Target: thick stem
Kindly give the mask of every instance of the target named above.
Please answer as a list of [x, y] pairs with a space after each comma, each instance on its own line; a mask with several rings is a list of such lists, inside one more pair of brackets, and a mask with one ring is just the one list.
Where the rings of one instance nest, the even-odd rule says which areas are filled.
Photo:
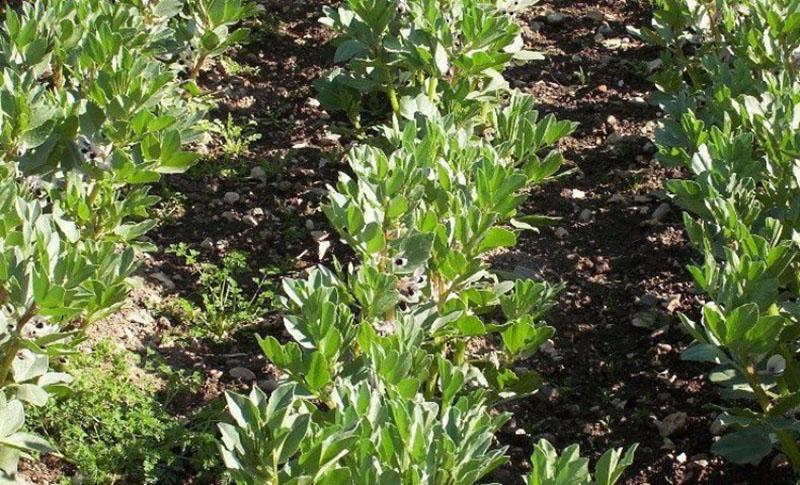
[[201, 55], [200, 55], [196, 63], [192, 69], [190, 73], [190, 79], [194, 80], [195, 79], [196, 79], [207, 57], [207, 54], [203, 54]]
[[465, 362], [466, 352], [466, 341], [462, 340], [455, 341], [454, 347], [453, 360], [456, 365], [460, 365]]
[[25, 324], [35, 315], [36, 310], [36, 306], [32, 305], [30, 309], [25, 312], [17, 321], [16, 328], [13, 330], [9, 347], [0, 364], [0, 390], [4, 387], [9, 377], [14, 360], [17, 354], [21, 349], [21, 337], [20, 333]]
[[[785, 430], [774, 430], [784, 452], [787, 456], [795, 471], [800, 471], [800, 449], [795, 441], [789, 433]], [[764, 389], [759, 382], [758, 375], [752, 364], [748, 364], [745, 370], [745, 376], [751, 388], [754, 392], [757, 400], [765, 413], [769, 411], [771, 407], [771, 400]]]
[[387, 95], [389, 98], [390, 103], [394, 114], [400, 114], [400, 107], [395, 88], [393, 81], [389, 81], [391, 82], [387, 86]]
[[19, 336], [13, 336], [6, 354], [0, 364], [0, 389], [2, 389], [5, 385], [15, 358], [21, 347]]
[[436, 93], [437, 93], [438, 82], [438, 78], [434, 77], [430, 79], [428, 87], [428, 98], [432, 101], [430, 102], [435, 102]]

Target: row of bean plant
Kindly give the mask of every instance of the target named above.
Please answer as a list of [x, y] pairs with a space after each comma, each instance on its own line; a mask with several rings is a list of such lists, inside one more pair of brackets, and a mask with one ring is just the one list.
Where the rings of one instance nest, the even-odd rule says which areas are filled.
[[156, 224], [148, 211], [159, 199], [149, 193], [149, 186], [164, 174], [185, 172], [199, 157], [184, 147], [204, 136], [201, 122], [214, 100], [203, 94], [194, 81], [205, 63], [245, 37], [248, 31], [234, 26], [253, 13], [252, 7], [238, 0], [38, 0], [6, 11], [0, 32], [0, 483], [16, 483], [19, 458], [53, 450], [47, 440], [25, 431], [25, 407], [44, 405], [50, 396], [66, 393], [72, 377], [58, 370], [58, 360], [76, 351], [86, 327], [116, 310], [125, 300], [128, 288], [126, 280], [136, 268], [135, 251], [149, 248], [141, 237]]
[[[283, 343], [273, 337], [257, 339], [264, 354], [283, 374], [278, 388], [268, 397], [256, 387], [249, 395], [226, 394], [233, 423], [221, 423], [223, 458], [237, 484], [340, 483], [468, 484], [478, 482], [507, 461], [506, 448], [496, 446], [494, 435], [510, 417], [497, 406], [535, 394], [543, 379], [525, 363], [555, 331], [543, 321], [561, 287], [533, 280], [503, 280], [487, 264], [488, 254], [515, 245], [520, 231], [535, 229], [546, 218], [521, 212], [530, 188], [558, 177], [564, 159], [552, 147], [575, 127], [552, 116], [540, 117], [530, 96], [511, 91], [501, 73], [512, 63], [536, 57], [524, 49], [516, 14], [533, 2], [481, 0], [347, 0], [339, 8], [327, 8], [322, 22], [337, 31], [335, 62], [339, 66], [317, 83], [320, 101], [331, 112], [342, 111], [366, 140], [346, 153], [349, 168], [329, 190], [324, 210], [329, 222], [353, 253], [352, 263], [318, 267], [305, 278], [283, 280], [284, 325], [292, 341]], [[528, 483], [614, 483], [632, 461], [635, 448], [608, 450], [597, 462], [594, 479], [575, 445], [560, 454], [544, 439], [535, 446]], [[363, 129], [363, 119], [386, 120], [390, 123]]]
[[798, 407], [800, 403], [800, 365], [797, 354], [800, 343], [800, 259], [798, 255], [800, 220], [800, 86], [797, 75], [800, 68], [800, 9], [797, 2], [784, 0], [719, 0], [713, 1], [659, 0], [653, 28], [641, 33], [644, 38], [664, 48], [664, 70], [654, 78], [659, 89], [658, 102], [667, 115], [656, 135], [661, 163], [684, 168], [688, 178], [668, 181], [667, 188], [675, 202], [685, 209], [684, 221], [691, 243], [703, 257], [688, 270], [707, 299], [698, 322], [682, 315], [683, 325], [696, 342], [683, 353], [684, 359], [714, 363], [709, 379], [720, 387], [727, 404], [720, 406], [718, 421], [727, 431], [712, 447], [713, 451], [736, 463], [757, 463], [776, 447], [784, 453], [795, 470], [800, 471]]

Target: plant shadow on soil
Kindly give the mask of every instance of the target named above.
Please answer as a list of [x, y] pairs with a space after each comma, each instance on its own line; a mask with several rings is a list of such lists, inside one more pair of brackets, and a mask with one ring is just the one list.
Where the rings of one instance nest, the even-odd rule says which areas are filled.
[[[574, 134], [561, 146], [569, 168], [579, 168], [578, 174], [533, 190], [527, 211], [562, 218], [560, 234], [550, 228], [521, 235], [518, 247], [493, 259], [494, 268], [567, 285], [558, 304], [546, 320], [555, 327], [555, 357], [539, 354], [525, 364], [542, 373], [546, 383], [538, 395], [508, 405], [513, 421], [497, 435], [500, 442], [510, 447], [511, 463], [493, 476], [502, 483], [518, 483], [516, 471], [530, 466], [528, 461], [534, 442], [546, 437], [560, 449], [575, 441], [595, 460], [606, 448], [641, 443], [633, 466], [626, 476], [625, 483], [790, 483], [788, 470], [772, 470], [769, 456], [758, 467], [733, 465], [711, 455], [713, 411], [706, 406], [719, 401], [718, 393], [705, 381], [705, 367], [679, 360], [679, 354], [691, 341], [678, 326], [679, 311], [696, 318], [701, 303], [685, 267], [697, 257], [685, 238], [679, 209], [674, 207], [656, 224], [647, 223], [656, 208], [664, 202], [663, 182], [681, 176], [681, 171], [658, 166], [651, 142], [658, 110], [642, 102], [653, 89], [644, 74], [645, 63], [658, 57], [658, 52], [631, 39], [625, 27], [650, 25], [650, 6], [635, 0], [614, 2], [597, 0], [581, 2], [548, 1], [540, 3], [540, 12], [560, 11], [569, 17], [562, 25], [548, 25], [543, 15], [527, 17], [527, 45], [548, 55], [542, 64], [514, 68], [509, 75], [513, 86], [535, 95], [540, 111], [580, 123]], [[612, 48], [594, 37], [598, 23], [590, 19], [593, 11], [602, 12], [617, 38], [629, 37], [627, 47]], [[686, 425], [666, 439], [660, 435], [654, 421], [679, 412], [687, 413]], [[638, 328], [631, 323], [643, 314], [656, 318], [651, 328]]]

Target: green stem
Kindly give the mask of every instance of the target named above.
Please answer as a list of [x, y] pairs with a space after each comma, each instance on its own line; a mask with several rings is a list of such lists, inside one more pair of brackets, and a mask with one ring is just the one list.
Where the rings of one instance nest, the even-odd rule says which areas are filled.
[[[785, 429], [774, 430], [784, 452], [787, 456], [795, 472], [800, 471], [800, 449], [795, 441], [792, 437]], [[765, 413], [769, 412], [771, 405], [771, 400], [762, 386], [759, 381], [757, 373], [752, 364], [748, 364], [744, 373], [748, 383], [753, 391], [757, 400]]]
[[13, 337], [6, 354], [3, 358], [2, 363], [0, 363], [0, 390], [4, 387], [7, 380], [16, 355], [20, 351], [21, 346], [19, 337]]
[[438, 78], [434, 77], [430, 79], [428, 87], [428, 98], [433, 102], [435, 102], [436, 93], [437, 93], [438, 82]]
[[456, 365], [460, 365], [465, 362], [466, 350], [466, 340], [459, 340], [455, 342], [454, 347], [453, 361]]
[[400, 107], [395, 87], [393, 81], [390, 81], [387, 87], [387, 95], [389, 98], [390, 103], [394, 114], [400, 114]]
[[21, 349], [21, 337], [20, 333], [25, 324], [34, 316], [36, 309], [35, 303], [17, 321], [16, 328], [13, 330], [9, 347], [0, 364], [0, 390], [4, 387], [7, 381], [15, 358], [17, 354]]
[[205, 53], [200, 55], [196, 63], [193, 67], [190, 73], [190, 79], [196, 79], [208, 55]]

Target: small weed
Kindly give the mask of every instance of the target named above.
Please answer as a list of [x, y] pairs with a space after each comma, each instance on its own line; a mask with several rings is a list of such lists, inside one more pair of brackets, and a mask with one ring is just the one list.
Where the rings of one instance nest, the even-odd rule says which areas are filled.
[[177, 477], [184, 476], [190, 471], [212, 477], [220, 465], [216, 455], [212, 425], [196, 425], [194, 430], [188, 429], [166, 410], [166, 406], [158, 399], [159, 389], [158, 378], [142, 371], [132, 363], [136, 357], [130, 352], [116, 348], [112, 342], [104, 341], [96, 345], [91, 353], [79, 353], [70, 358], [65, 367], [75, 378], [71, 393], [62, 399], [55, 399], [43, 408], [31, 408], [30, 426], [45, 435], [58, 446], [66, 459], [75, 464], [79, 471], [78, 483], [128, 483], [161, 484], [180, 483]]
[[186, 205], [188, 201], [186, 194], [170, 189], [168, 186], [164, 185], [161, 196], [161, 202], [153, 209], [153, 215], [163, 224], [173, 224], [178, 220], [184, 217], [186, 213]]
[[199, 324], [196, 328], [202, 336], [209, 335], [217, 339], [223, 339], [238, 326], [259, 321], [269, 310], [275, 297], [275, 290], [272, 276], [279, 272], [275, 269], [261, 270], [260, 278], [251, 278], [256, 288], [251, 292], [246, 292], [239, 282], [250, 270], [244, 253], [237, 251], [232, 252], [225, 256], [219, 265], [198, 260], [198, 252], [181, 243], [170, 247], [168, 251], [183, 259], [197, 274], [201, 297], [201, 302], [199, 306], [183, 298], [174, 300], [169, 307], [161, 308], [175, 318], [187, 324], [195, 323]]
[[254, 77], [259, 75], [260, 71], [260, 67], [252, 65], [241, 64], [234, 59], [226, 56], [220, 59], [221, 64], [227, 74], [231, 76], [249, 76]]
[[234, 120], [232, 114], [229, 113], [225, 122], [219, 119], [215, 119], [209, 123], [209, 131], [221, 136], [223, 141], [221, 147], [223, 154], [226, 158], [237, 158], [246, 153], [252, 143], [261, 139], [261, 134], [253, 132], [253, 128], [259, 126], [255, 120], [250, 120], [244, 125], [237, 124]]
[[581, 85], [587, 85], [588, 83], [589, 78], [591, 74], [584, 71], [583, 67], [579, 67], [578, 71], [573, 72], [573, 74]]

